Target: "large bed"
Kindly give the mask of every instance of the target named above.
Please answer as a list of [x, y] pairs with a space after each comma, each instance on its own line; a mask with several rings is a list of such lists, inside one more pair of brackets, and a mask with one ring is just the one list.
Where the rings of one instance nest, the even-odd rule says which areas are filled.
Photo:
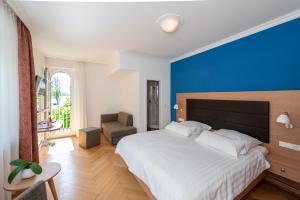
[[[264, 171], [270, 167], [265, 157], [266, 151], [262, 148], [253, 148], [247, 154], [234, 158], [222, 152], [205, 145], [198, 144], [194, 137], [186, 137], [166, 129], [142, 133], [125, 137], [119, 142], [116, 148], [116, 153], [120, 155], [127, 165], [129, 170], [148, 188], [155, 199], [160, 200], [231, 200], [235, 199], [261, 177]], [[242, 120], [243, 126], [239, 123], [232, 125], [235, 122], [228, 123], [228, 115], [232, 115], [232, 109], [228, 112], [222, 108], [217, 108], [222, 110], [222, 116], [208, 120], [210, 124], [214, 125], [214, 120], [219, 126], [223, 126], [238, 127], [237, 129], [243, 129], [250, 130], [249, 123], [253, 125], [253, 113], [255, 109], [249, 113], [249, 108], [245, 109], [238, 109], [239, 115], [238, 121]], [[191, 108], [188, 114], [192, 120], [203, 121], [202, 116], [198, 114], [198, 110], [199, 102], [192, 101], [187, 105]], [[261, 123], [261, 119], [259, 116], [260, 124], [255, 123], [255, 133], [257, 130], [263, 130], [266, 125]], [[268, 141], [265, 133], [258, 136], [263, 142]], [[256, 105], [260, 102], [244, 102], [248, 104]], [[220, 117], [225, 119], [226, 124], [220, 122]], [[260, 111], [258, 115], [266, 115]], [[237, 102], [244, 107], [242, 102]], [[207, 99], [203, 102], [207, 105]], [[216, 107], [212, 106], [215, 112]], [[265, 107], [264, 102], [261, 106]], [[249, 135], [254, 132], [250, 131]], [[248, 119], [251, 114], [250, 121]], [[230, 102], [235, 104], [236, 102]]]

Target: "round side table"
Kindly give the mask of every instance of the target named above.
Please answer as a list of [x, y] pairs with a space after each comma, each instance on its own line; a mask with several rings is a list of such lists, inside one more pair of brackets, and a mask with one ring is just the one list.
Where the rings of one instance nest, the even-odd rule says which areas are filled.
[[40, 164], [42, 168], [42, 173], [31, 178], [27, 179], [22, 179], [20, 173], [17, 175], [11, 184], [8, 183], [6, 179], [3, 186], [6, 191], [16, 192], [17, 191], [23, 191], [32, 186], [36, 182], [41, 180], [45, 182], [47, 181], [49, 185], [50, 189], [55, 200], [59, 200], [58, 199], [53, 179], [60, 171], [62, 166], [58, 163], [52, 162], [47, 162], [49, 163], [44, 163]]

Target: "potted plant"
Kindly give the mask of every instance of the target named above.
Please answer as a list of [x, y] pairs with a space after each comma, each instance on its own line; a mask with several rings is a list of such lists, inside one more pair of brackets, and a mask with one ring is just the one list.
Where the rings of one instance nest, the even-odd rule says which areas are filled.
[[17, 159], [10, 162], [10, 165], [16, 166], [16, 168], [9, 174], [8, 179], [8, 183], [10, 183], [11, 184], [13, 180], [16, 176], [17, 174], [21, 172], [21, 177], [24, 179], [30, 178], [34, 176], [36, 174], [41, 174], [42, 172], [42, 168], [38, 163], [26, 161], [26, 160]]

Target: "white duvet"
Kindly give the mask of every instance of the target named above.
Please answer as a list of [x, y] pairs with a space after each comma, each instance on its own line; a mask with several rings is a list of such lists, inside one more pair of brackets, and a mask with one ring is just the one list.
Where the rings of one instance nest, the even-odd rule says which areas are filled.
[[244, 190], [249, 184], [253, 180], [261, 173], [269, 167], [269, 165], [262, 152], [254, 149], [250, 150], [247, 154], [236, 159], [221, 152], [202, 145], [195, 142], [194, 138], [188, 138], [180, 136], [167, 130], [160, 130], [145, 133], [141, 133], [125, 137], [117, 145], [116, 151], [125, 161], [130, 171], [144, 182], [149, 188], [157, 200], [231, 200]]

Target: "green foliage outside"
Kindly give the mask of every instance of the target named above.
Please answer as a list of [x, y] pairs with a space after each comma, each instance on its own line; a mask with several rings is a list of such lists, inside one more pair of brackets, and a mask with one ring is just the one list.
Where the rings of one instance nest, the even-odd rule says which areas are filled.
[[59, 78], [58, 76], [54, 76], [52, 79], [52, 84], [51, 89], [52, 89], [51, 93], [54, 98], [55, 98], [57, 105], [61, 104], [60, 103], [61, 97], [62, 96], [61, 91], [60, 83]]
[[53, 121], [62, 120], [63, 122], [62, 128], [66, 129], [70, 128], [71, 109], [71, 99], [69, 98], [67, 98], [63, 106], [62, 107], [52, 108], [51, 117]]

